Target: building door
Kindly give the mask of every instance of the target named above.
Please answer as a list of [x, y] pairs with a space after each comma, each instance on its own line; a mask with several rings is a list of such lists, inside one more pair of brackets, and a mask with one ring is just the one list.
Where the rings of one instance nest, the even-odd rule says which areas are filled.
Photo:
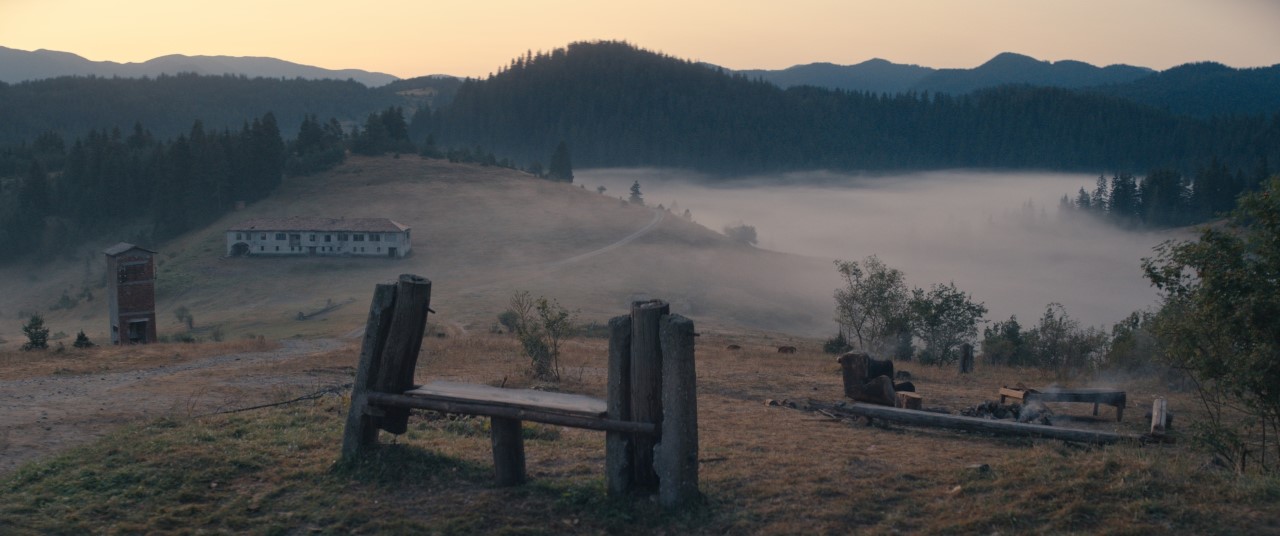
[[144, 320], [140, 320], [136, 321], [130, 321], [128, 325], [128, 341], [131, 343], [145, 343], [146, 341], [148, 329], [148, 321]]
[[308, 246], [308, 254], [311, 255], [315, 255], [317, 250], [317, 247], [313, 246]]
[[388, 250], [388, 256], [393, 258], [397, 256], [397, 248], [395, 247], [389, 247]]

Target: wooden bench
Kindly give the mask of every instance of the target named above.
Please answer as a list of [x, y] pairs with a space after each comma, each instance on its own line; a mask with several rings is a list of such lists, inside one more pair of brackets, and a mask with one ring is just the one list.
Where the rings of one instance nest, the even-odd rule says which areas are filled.
[[1122, 420], [1124, 409], [1127, 403], [1127, 397], [1125, 391], [1097, 388], [1053, 388], [1041, 390], [1002, 387], [999, 392], [1001, 405], [1008, 398], [1016, 399], [1024, 404], [1034, 400], [1045, 402], [1078, 402], [1093, 403], [1093, 416], [1099, 415], [1099, 404], [1106, 404], [1116, 408], [1116, 418], [1117, 422]]
[[610, 319], [608, 400], [581, 395], [443, 381], [412, 385], [429, 303], [431, 282], [418, 276], [402, 275], [398, 283], [376, 286], [343, 437], [342, 458], [349, 461], [376, 446], [379, 429], [395, 434], [405, 433], [410, 408], [489, 417], [497, 485], [519, 485], [527, 480], [521, 422], [526, 421], [605, 431], [605, 480], [610, 494], [657, 493], [662, 504], [675, 507], [697, 498], [697, 420], [692, 321], [669, 313], [669, 306], [661, 301], [635, 302], [629, 315]]

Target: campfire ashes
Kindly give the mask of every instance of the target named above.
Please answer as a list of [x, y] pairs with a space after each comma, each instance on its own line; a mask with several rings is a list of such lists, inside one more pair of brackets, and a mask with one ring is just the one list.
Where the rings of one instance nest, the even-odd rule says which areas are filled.
[[960, 414], [965, 416], [998, 420], [1013, 420], [1020, 423], [1051, 425], [1052, 411], [1042, 403], [1035, 401], [1025, 404], [1014, 403], [1006, 405], [995, 401], [987, 401], [961, 410]]

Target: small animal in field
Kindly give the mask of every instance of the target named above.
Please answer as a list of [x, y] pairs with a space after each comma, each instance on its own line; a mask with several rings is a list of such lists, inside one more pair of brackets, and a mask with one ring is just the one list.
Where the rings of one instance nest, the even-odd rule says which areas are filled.
[[726, 347], [727, 350], [733, 350], [731, 351], [741, 350], [742, 346], [735, 344], [731, 344], [727, 346]]
[[793, 346], [780, 346], [777, 348], [777, 352], [783, 354], [794, 354], [797, 352], [797, 348]]

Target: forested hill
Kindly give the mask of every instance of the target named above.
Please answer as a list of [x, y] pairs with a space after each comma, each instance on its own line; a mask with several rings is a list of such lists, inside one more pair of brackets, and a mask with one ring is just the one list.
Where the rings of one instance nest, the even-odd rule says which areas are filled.
[[544, 159], [561, 139], [570, 144], [576, 166], [670, 166], [729, 173], [825, 168], [879, 170], [963, 167], [1146, 171], [1154, 167], [1193, 169], [1217, 157], [1231, 167], [1253, 167], [1262, 157], [1280, 163], [1280, 115], [1209, 120], [1190, 117], [1108, 95], [1062, 89], [1009, 86], [959, 96], [907, 93], [894, 96], [800, 87], [786, 89], [616, 42], [592, 42], [519, 58], [489, 79], [465, 81], [448, 108], [415, 117], [412, 132], [433, 134], [441, 146], [481, 147], [526, 163]]
[[37, 136], [51, 131], [66, 139], [79, 137], [90, 131], [119, 129], [128, 132], [137, 122], [145, 125], [154, 136], [164, 139], [187, 133], [194, 120], [201, 120], [210, 131], [235, 130], [268, 112], [274, 113], [282, 132], [295, 133], [308, 113], [324, 120], [334, 118], [340, 121], [363, 122], [368, 113], [407, 102], [393, 90], [379, 88], [371, 89], [352, 81], [256, 78], [184, 74], [153, 78], [121, 78], [65, 77], [9, 85], [0, 83], [0, 147], [33, 141]]

